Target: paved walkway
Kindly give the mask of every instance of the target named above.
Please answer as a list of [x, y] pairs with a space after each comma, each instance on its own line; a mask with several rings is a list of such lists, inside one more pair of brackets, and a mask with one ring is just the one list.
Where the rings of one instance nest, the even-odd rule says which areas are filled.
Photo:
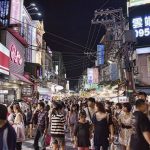
[[[27, 140], [23, 143], [23, 147], [22, 150], [34, 150], [33, 145], [33, 140]], [[66, 150], [74, 150], [70, 139], [68, 135], [66, 137]], [[47, 146], [46, 150], [52, 150], [52, 148], [48, 147]]]

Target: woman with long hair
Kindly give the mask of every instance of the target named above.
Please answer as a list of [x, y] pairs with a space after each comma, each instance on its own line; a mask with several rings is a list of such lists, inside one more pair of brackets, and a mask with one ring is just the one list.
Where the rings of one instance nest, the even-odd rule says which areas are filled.
[[103, 150], [108, 150], [109, 144], [109, 138], [112, 142], [112, 140], [114, 136], [113, 125], [111, 116], [107, 114], [104, 106], [101, 102], [96, 102], [96, 112], [93, 117], [92, 120], [92, 121], [94, 125], [94, 142], [95, 150], [100, 150], [102, 146]]
[[13, 106], [14, 111], [16, 115], [14, 121], [14, 125], [13, 125], [17, 134], [17, 137], [16, 150], [21, 150], [22, 148], [22, 143], [24, 139], [25, 141], [25, 134], [24, 123], [23, 114], [21, 109], [19, 105], [20, 104], [17, 104]]
[[15, 114], [14, 115], [13, 105], [10, 105], [8, 108], [8, 114], [9, 112], [8, 117], [8, 121], [12, 126], [14, 124]]
[[74, 130], [76, 125], [78, 121], [78, 113], [77, 108], [75, 104], [74, 103], [71, 107], [71, 109], [69, 113], [68, 120], [69, 123], [68, 123], [70, 127], [70, 131], [71, 141], [74, 142]]
[[121, 146], [120, 150], [127, 150], [129, 147], [129, 142], [132, 132], [132, 115], [131, 111], [132, 107], [131, 107], [130, 103], [124, 103], [123, 106], [123, 111], [121, 115], [119, 117], [120, 133], [119, 134], [119, 142]]

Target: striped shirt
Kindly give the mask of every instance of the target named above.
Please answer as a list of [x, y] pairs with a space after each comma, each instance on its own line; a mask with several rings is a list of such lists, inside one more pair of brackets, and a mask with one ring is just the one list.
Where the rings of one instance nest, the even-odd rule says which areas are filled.
[[62, 114], [55, 114], [57, 115], [52, 115], [51, 118], [51, 135], [55, 136], [60, 135], [60, 136], [65, 134], [64, 129], [65, 122], [64, 115]]

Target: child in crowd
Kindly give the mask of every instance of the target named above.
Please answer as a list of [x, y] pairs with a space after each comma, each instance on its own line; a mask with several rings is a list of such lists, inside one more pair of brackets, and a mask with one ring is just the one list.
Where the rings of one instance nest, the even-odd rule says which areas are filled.
[[80, 110], [79, 116], [79, 120], [75, 128], [74, 136], [75, 138], [75, 146], [78, 147], [78, 150], [89, 150], [90, 143], [90, 139], [91, 135], [90, 128], [91, 127], [90, 124], [86, 119], [86, 113], [83, 109], [81, 112]]

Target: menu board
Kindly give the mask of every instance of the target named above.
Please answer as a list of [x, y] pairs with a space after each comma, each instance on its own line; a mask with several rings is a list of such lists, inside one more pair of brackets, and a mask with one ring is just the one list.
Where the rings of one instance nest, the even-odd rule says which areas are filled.
[[25, 97], [31, 97], [33, 94], [33, 87], [31, 86], [24, 86], [22, 89], [22, 96]]

